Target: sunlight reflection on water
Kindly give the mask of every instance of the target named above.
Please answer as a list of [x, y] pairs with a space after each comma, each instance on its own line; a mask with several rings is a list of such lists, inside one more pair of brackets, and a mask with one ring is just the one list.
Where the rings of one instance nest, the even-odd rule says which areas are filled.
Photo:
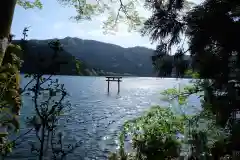
[[[110, 94], [107, 93], [107, 85], [104, 77], [87, 77], [65, 76], [59, 76], [60, 83], [64, 83], [70, 95], [69, 99], [72, 104], [72, 109], [68, 114], [68, 124], [63, 124], [64, 128], [61, 129], [64, 131], [65, 139], [69, 143], [81, 140], [82, 144], [75, 152], [67, 158], [72, 160], [87, 159], [97, 159], [105, 160], [109, 151], [113, 151], [116, 149], [118, 141], [118, 134], [124, 121], [138, 116], [152, 105], [165, 105], [160, 99], [160, 92], [165, 89], [175, 86], [179, 83], [186, 84], [189, 80], [184, 80], [178, 81], [174, 79], [148, 78], [123, 78], [123, 82], [121, 84], [120, 93], [117, 94], [117, 85], [111, 82], [110, 89]], [[24, 118], [30, 115], [33, 110], [31, 99], [28, 95], [23, 98], [24, 105], [21, 111], [22, 131], [24, 130]], [[29, 155], [29, 146], [27, 143], [23, 143], [21, 148], [20, 146], [9, 159], [31, 159]], [[189, 102], [193, 104], [199, 104], [199, 102], [194, 96]], [[26, 142], [32, 140], [35, 135], [31, 134], [27, 138]], [[27, 83], [27, 79], [23, 79], [22, 84], [23, 85]]]

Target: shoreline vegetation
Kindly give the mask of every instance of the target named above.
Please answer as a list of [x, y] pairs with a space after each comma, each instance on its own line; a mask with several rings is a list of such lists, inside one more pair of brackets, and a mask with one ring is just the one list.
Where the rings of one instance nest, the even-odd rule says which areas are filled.
[[[176, 77], [161, 77], [155, 76], [157, 77], [151, 76], [140, 76], [130, 75], [126, 74], [128, 75], [117, 74], [113, 74], [99, 75], [76, 75], [60, 74], [54, 74], [54, 76], [70, 76], [85, 77], [102, 77], [113, 76], [126, 78], [130, 77], [128, 78], [159, 78], [157, 79], [169, 78], [176, 79]], [[188, 76], [185, 77], [181, 79], [188, 79], [190, 80], [194, 79]], [[21, 72], [20, 74], [23, 75], [34, 74], [32, 73], [25, 73]], [[49, 74], [43, 74], [46, 76], [51, 75]]]

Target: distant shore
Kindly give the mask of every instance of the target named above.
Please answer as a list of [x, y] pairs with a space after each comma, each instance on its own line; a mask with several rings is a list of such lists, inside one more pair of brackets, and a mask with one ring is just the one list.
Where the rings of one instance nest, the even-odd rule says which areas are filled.
[[[68, 74], [53, 74], [56, 76], [74, 76], [89, 77], [101, 77], [114, 76], [118, 76], [127, 78], [129, 77], [131, 78], [144, 77], [148, 78], [146, 77], [153, 78], [175, 78], [177, 77], [165, 77], [149, 76], [144, 76], [128, 75], [84, 75]], [[21, 73], [23, 72], [19, 73], [22, 75], [29, 74], [37, 74], [35, 73]], [[189, 77], [185, 77], [183, 78], [177, 78], [179, 79], [193, 79]], [[51, 74], [45, 74], [46, 76]]]

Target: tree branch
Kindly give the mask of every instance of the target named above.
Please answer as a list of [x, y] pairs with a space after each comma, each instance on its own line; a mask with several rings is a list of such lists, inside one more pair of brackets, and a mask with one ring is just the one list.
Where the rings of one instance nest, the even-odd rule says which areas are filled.
[[29, 85], [35, 80], [34, 78], [32, 79], [27, 83], [23, 89], [23, 90], [20, 91], [20, 94], [24, 93]]

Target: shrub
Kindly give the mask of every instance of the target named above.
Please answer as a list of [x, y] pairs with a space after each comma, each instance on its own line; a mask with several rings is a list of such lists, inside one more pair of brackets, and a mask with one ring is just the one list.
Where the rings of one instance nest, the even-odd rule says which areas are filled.
[[[180, 153], [181, 145], [181, 140], [178, 136], [184, 133], [184, 125], [185, 121], [183, 117], [175, 115], [170, 108], [163, 108], [159, 106], [154, 106], [142, 116], [131, 121], [127, 121], [124, 125], [123, 131], [120, 135], [120, 146], [119, 153], [115, 153], [110, 156], [109, 159], [122, 159], [120, 160], [127, 159], [143, 160], [146, 159], [156, 160], [163, 159], [170, 159], [174, 158], [179, 157]], [[124, 141], [127, 134], [132, 140], [132, 144], [133, 152], [128, 154], [125, 153], [124, 146]]]

